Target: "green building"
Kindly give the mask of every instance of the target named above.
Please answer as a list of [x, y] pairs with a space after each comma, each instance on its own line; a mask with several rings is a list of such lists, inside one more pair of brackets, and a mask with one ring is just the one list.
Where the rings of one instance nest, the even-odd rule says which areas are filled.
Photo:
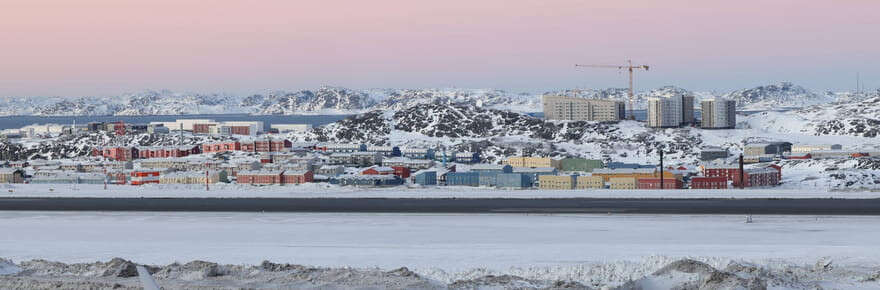
[[571, 172], [571, 171], [592, 172], [593, 169], [603, 167], [603, 163], [601, 160], [597, 160], [580, 158], [566, 158], [561, 160], [561, 167], [562, 171], [566, 171]]

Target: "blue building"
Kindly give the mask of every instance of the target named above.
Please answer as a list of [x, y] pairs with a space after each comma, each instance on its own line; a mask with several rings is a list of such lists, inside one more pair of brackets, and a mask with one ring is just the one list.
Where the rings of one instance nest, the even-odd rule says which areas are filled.
[[529, 177], [532, 185], [538, 184], [539, 176], [544, 175], [557, 175], [559, 171], [555, 168], [549, 167], [527, 168], [522, 167], [518, 167], [513, 169], [513, 173], [520, 173]]
[[419, 184], [424, 186], [431, 185], [437, 185], [437, 172], [435, 171], [419, 171], [421, 172], [417, 172], [414, 176], [414, 183]]
[[530, 175], [519, 173], [500, 173], [496, 175], [496, 186], [499, 188], [514, 188], [519, 189], [533, 187], [532, 177]]
[[478, 182], [480, 186], [487, 186], [489, 187], [496, 186], [497, 182], [497, 175], [504, 173], [513, 173], [513, 167], [509, 165], [480, 164], [476, 164], [469, 170], [472, 172], [477, 172], [479, 175], [479, 182]]
[[450, 172], [446, 174], [446, 185], [451, 186], [480, 186], [480, 172]]

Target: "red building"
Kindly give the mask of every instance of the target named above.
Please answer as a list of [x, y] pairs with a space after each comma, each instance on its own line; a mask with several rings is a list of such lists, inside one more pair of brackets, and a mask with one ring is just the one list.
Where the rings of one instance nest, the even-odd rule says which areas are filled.
[[217, 124], [197, 123], [193, 125], [193, 130], [192, 128], [193, 133], [198, 134], [208, 134], [212, 132], [212, 131], [216, 132], [217, 131], [212, 129], [212, 128], [217, 126]]
[[401, 166], [392, 166], [394, 172], [393, 174], [403, 179], [409, 178], [411, 174], [411, 170], [407, 167]]
[[230, 135], [251, 135], [250, 128], [252, 127], [248, 126], [228, 126]]
[[188, 146], [178, 147], [174, 147], [144, 147], [138, 148], [138, 157], [142, 159], [151, 158], [181, 157], [188, 156], [194, 154], [201, 154], [201, 146]]
[[241, 150], [249, 152], [276, 152], [283, 151], [287, 148], [291, 148], [292, 144], [289, 140], [254, 140], [256, 141], [241, 142]]
[[703, 173], [704, 177], [722, 177], [729, 181], [739, 180], [740, 172], [738, 166], [722, 166], [718, 167], [708, 167], [704, 168]]
[[[661, 189], [661, 178], [639, 178], [638, 181], [638, 189]], [[663, 189], [680, 189], [684, 187], [682, 181], [676, 178], [663, 178]]]
[[281, 184], [299, 184], [312, 182], [314, 180], [314, 176], [312, 171], [307, 171], [286, 171], [282, 173], [281, 178]]
[[201, 151], [205, 153], [221, 152], [232, 151], [238, 151], [242, 150], [241, 142], [236, 141], [228, 141], [224, 142], [206, 143], [201, 145]]
[[690, 188], [692, 189], [727, 189], [729, 181], [723, 177], [691, 177]]
[[101, 156], [108, 159], [119, 161], [129, 161], [139, 156], [137, 148], [131, 147], [105, 147], [103, 148], [97, 148], [93, 150], [93, 156]]
[[365, 169], [361, 173], [364, 175], [394, 175], [396, 171], [394, 168], [388, 167], [381, 167], [376, 166]]
[[[760, 186], [774, 186], [779, 184], [782, 180], [781, 167], [775, 164], [771, 164], [771, 165], [761, 168], [746, 169], [743, 178], [745, 182], [745, 187]], [[704, 177], [721, 177], [733, 182], [734, 187], [740, 187], [740, 172], [739, 168], [729, 167], [717, 167], [713, 168], [704, 168]]]
[[128, 181], [128, 177], [130, 174], [124, 171], [109, 171], [105, 174], [107, 174], [107, 182], [110, 184], [119, 184], [117, 185], [126, 184]]
[[158, 184], [160, 181], [159, 179], [160, 173], [159, 171], [145, 170], [141, 170], [137, 171], [132, 171], [130, 175], [131, 176], [130, 185], [141, 185], [150, 183], [154, 183]]
[[238, 184], [282, 184], [282, 175], [283, 171], [258, 171], [242, 170], [237, 173], [236, 178]]
[[784, 158], [789, 159], [811, 159], [811, 157], [812, 157], [810, 153], [791, 153], [793, 154], [785, 155], [784, 154]]

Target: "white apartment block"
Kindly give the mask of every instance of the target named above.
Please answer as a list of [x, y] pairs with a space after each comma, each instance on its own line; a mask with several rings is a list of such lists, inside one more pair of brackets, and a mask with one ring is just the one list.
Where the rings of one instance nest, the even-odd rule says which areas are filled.
[[654, 97], [648, 98], [648, 111], [647, 122], [649, 127], [658, 128], [679, 127], [683, 122], [683, 105], [681, 96], [672, 96], [670, 97]]
[[701, 127], [707, 129], [731, 129], [736, 127], [736, 106], [735, 101], [719, 98], [716, 99], [705, 99], [701, 101], [701, 106], [702, 116]]
[[562, 120], [585, 121], [617, 121], [625, 119], [625, 103], [621, 101], [596, 99], [590, 99], [577, 97], [559, 96], [552, 96], [546, 95], [542, 97], [544, 109], [544, 118], [547, 120]]

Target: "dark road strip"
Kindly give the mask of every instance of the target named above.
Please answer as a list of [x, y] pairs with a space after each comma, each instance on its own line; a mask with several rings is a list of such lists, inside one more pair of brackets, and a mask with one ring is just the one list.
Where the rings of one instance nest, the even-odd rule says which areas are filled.
[[606, 199], [572, 198], [553, 199], [549, 198], [525, 199], [464, 199], [442, 198], [435, 199], [395, 198], [0, 198], [0, 210], [55, 211], [203, 211], [226, 212], [350, 212], [456, 213], [623, 213], [656, 214], [796, 214], [823, 215], [880, 215], [880, 199]]

